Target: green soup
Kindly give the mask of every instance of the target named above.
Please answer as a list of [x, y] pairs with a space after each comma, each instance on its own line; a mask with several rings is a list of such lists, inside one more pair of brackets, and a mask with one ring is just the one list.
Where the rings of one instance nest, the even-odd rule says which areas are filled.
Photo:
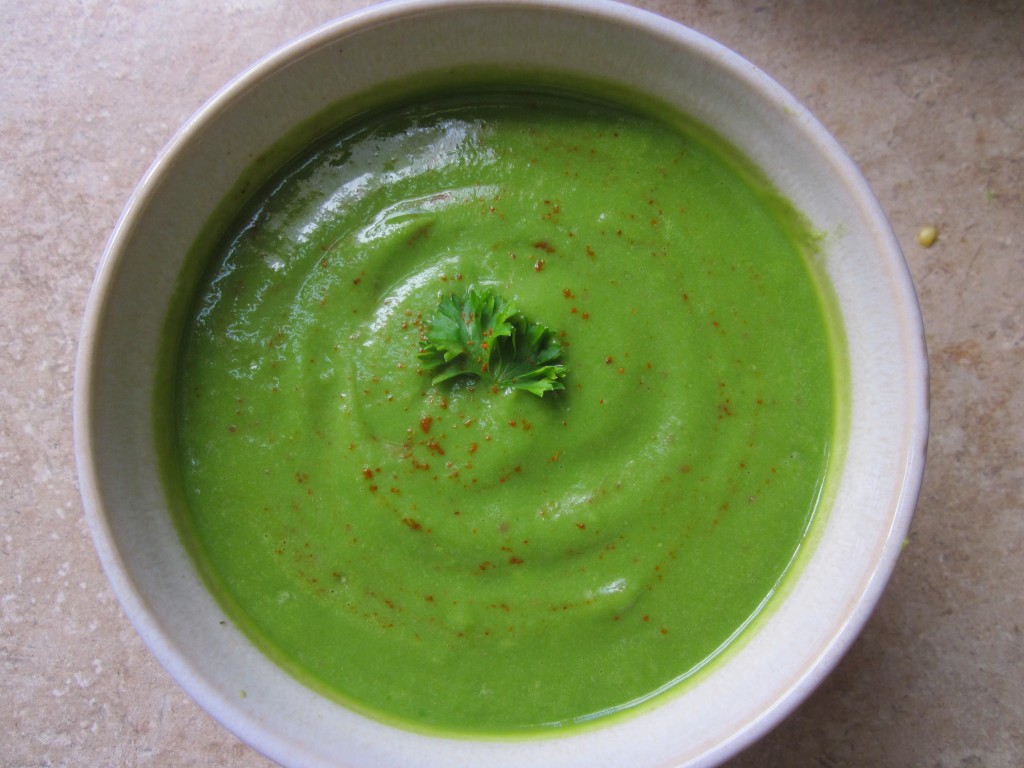
[[[181, 341], [176, 388], [176, 456], [187, 508], [180, 526], [203, 571], [229, 612], [273, 658], [308, 683], [364, 713], [414, 728], [454, 733], [510, 734], [576, 724], [633, 707], [689, 678], [734, 641], [777, 591], [816, 515], [837, 429], [837, 360], [829, 311], [809, 263], [809, 237], [796, 215], [727, 148], [681, 124], [566, 96], [495, 91], [366, 115], [300, 155], [241, 213], [224, 241], [203, 246], [213, 254]], [[438, 301], [471, 288], [492, 288], [559, 335], [568, 372], [563, 392], [496, 391], [463, 378], [434, 386], [416, 357]]]

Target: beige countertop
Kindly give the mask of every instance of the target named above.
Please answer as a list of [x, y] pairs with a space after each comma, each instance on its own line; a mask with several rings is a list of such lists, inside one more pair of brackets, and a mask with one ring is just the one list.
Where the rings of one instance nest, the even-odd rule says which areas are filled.
[[[877, 766], [1020, 768], [1024, 763], [1024, 403], [1024, 233], [1024, 3], [993, 0], [813, 2], [646, 0], [636, 3], [678, 19], [738, 51], [777, 79], [813, 111], [858, 163], [889, 214], [910, 265], [923, 309], [931, 361], [932, 432], [924, 487], [908, 543], [892, 582], [862, 635], [832, 675], [785, 723], [730, 764], [731, 768]], [[176, 128], [218, 87], [265, 52], [365, 1], [166, 0], [0, 2], [0, 265], [0, 687], [0, 767], [40, 766], [269, 766], [196, 707], [150, 656], [110, 591], [89, 537], [76, 486], [71, 417], [74, 359], [84, 304], [105, 240], [133, 187]], [[940, 238], [927, 250], [915, 240], [921, 226], [936, 224]]]

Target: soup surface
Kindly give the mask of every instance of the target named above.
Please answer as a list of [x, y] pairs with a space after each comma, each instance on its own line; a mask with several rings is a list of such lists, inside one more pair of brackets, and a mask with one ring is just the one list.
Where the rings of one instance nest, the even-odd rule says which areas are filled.
[[[176, 386], [176, 452], [187, 505], [181, 529], [227, 610], [273, 658], [308, 683], [365, 713], [411, 727], [453, 733], [515, 733], [576, 724], [632, 707], [684, 681], [721, 652], [763, 608], [796, 556], [817, 509], [836, 428], [836, 370], [828, 312], [809, 265], [810, 239], [796, 214], [725, 148], [677, 124], [566, 96], [505, 92], [455, 97], [365, 116], [303, 154], [274, 179], [215, 249], [182, 338]], [[550, 329], [562, 347], [563, 390], [537, 395], [462, 376], [434, 385], [419, 356], [439, 302], [475, 289], [513, 301], [525, 317]]]

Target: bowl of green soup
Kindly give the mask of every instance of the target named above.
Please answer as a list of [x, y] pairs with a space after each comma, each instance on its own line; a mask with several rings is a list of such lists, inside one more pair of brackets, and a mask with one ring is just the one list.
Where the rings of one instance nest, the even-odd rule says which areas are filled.
[[381, 5], [327, 25], [260, 61], [213, 97], [177, 134], [138, 186], [109, 241], [87, 309], [76, 381], [76, 451], [86, 512], [103, 566], [130, 619], [161, 663], [197, 702], [245, 742], [286, 766], [706, 766], [721, 763], [778, 724], [826, 676], [862, 628], [895, 565], [919, 490], [927, 431], [926, 364], [920, 315], [906, 265], [882, 210], [847, 155], [803, 107], [756, 67], [692, 30], [635, 8], [608, 2], [427, 2]]

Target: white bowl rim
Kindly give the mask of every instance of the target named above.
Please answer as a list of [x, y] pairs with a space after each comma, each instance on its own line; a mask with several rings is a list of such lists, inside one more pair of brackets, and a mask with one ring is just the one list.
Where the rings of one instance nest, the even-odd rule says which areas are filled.
[[877, 241], [889, 260], [892, 290], [899, 295], [909, 357], [911, 397], [918, 410], [908, 416], [907, 452], [899, 498], [876, 561], [848, 619], [801, 679], [776, 702], [729, 738], [694, 758], [688, 765], [716, 765], [755, 742], [790, 714], [833, 669], [863, 628], [877, 604], [892, 573], [908, 531], [921, 484], [928, 429], [928, 381], [923, 326], [911, 277], [897, 242], [876, 199], [852, 161], [829, 134], [805, 109], [770, 77], [732, 51], [681, 24], [641, 9], [609, 0], [394, 0], [344, 16], [317, 28], [257, 61], [217, 92], [183, 125], [154, 161], [130, 197], [106, 245], [88, 301], [79, 343], [74, 398], [74, 445], [86, 517], [102, 565], [123, 608], [153, 653], [193, 698], [242, 739], [275, 760], [295, 760], [295, 764], [321, 764], [282, 735], [267, 737], [264, 724], [255, 722], [228, 697], [193, 674], [187, 660], [181, 659], [134, 582], [119, 552], [103, 508], [94, 456], [90, 404], [94, 397], [91, 353], [110, 297], [112, 279], [120, 264], [123, 242], [140, 210], [144, 209], [162, 177], [173, 166], [177, 153], [231, 101], [293, 60], [319, 48], [343, 31], [349, 33], [413, 15], [458, 9], [500, 8], [554, 10], [636, 27], [652, 35], [671, 36], [703, 53], [757, 90], [762, 97], [799, 116], [805, 134], [829, 160], [865, 211], [873, 215]]

